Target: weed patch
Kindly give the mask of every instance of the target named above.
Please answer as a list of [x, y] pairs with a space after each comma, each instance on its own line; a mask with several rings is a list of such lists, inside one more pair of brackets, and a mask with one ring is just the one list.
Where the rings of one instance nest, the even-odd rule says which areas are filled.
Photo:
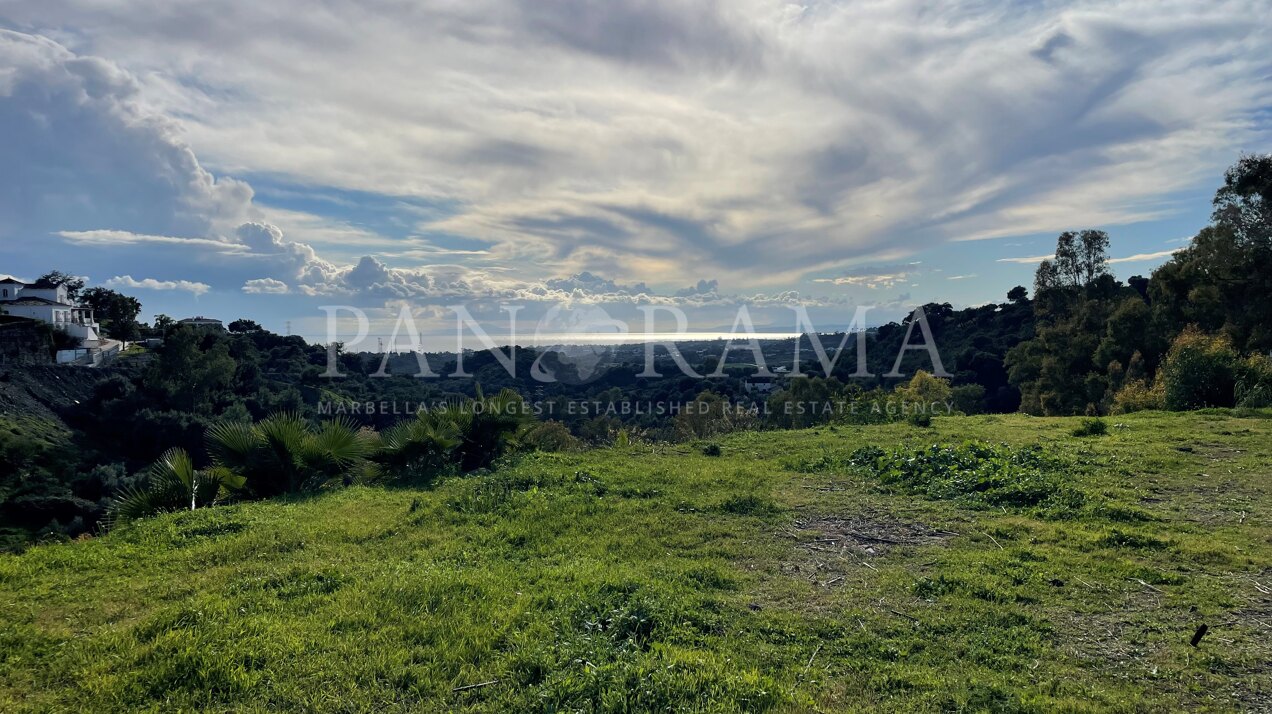
[[848, 462], [873, 474], [882, 484], [897, 487], [906, 492], [937, 500], [952, 500], [971, 508], [995, 508], [1031, 510], [1045, 517], [1061, 519], [1075, 517], [1086, 503], [1086, 494], [1066, 482], [1064, 475], [1067, 465], [1039, 447], [1020, 448], [969, 441], [959, 446], [934, 445], [923, 449], [864, 447], [854, 451]]

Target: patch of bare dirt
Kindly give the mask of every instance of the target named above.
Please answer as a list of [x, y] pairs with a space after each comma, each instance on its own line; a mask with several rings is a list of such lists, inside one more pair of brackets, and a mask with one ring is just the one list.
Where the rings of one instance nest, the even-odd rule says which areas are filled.
[[797, 540], [797, 547], [811, 552], [840, 551], [851, 551], [856, 555], [870, 557], [886, 554], [890, 549], [907, 546], [917, 546], [941, 543], [959, 534], [932, 528], [920, 523], [907, 522], [882, 514], [864, 513], [852, 516], [830, 515], [796, 521], [792, 530]]
[[839, 587], [858, 580], [869, 581], [877, 567], [871, 562], [892, 551], [942, 543], [959, 534], [930, 527], [923, 524], [905, 521], [890, 515], [872, 512], [850, 515], [823, 515], [797, 520], [783, 533], [795, 541], [793, 557], [780, 564], [781, 572], [789, 576], [801, 578], [827, 589]]

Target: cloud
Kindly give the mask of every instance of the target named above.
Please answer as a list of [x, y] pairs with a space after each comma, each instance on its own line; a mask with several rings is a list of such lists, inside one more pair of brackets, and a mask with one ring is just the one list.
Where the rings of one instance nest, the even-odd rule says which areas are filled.
[[246, 280], [241, 289], [243, 293], [252, 294], [285, 294], [289, 292], [289, 286], [282, 281], [270, 278]]
[[1113, 258], [1108, 261], [1111, 264], [1148, 261], [1169, 257], [1183, 249], [1181, 247], [1173, 249], [1148, 253], [1144, 253], [1123, 257]]
[[697, 295], [704, 295], [717, 293], [719, 287], [718, 280], [707, 280], [703, 279], [698, 281], [695, 285], [683, 289], [676, 292], [675, 295], [679, 297], [687, 297]]
[[965, 275], [948, 276], [947, 279], [953, 281], [969, 279], [978, 277], [976, 274], [969, 274]]
[[246, 184], [232, 179], [218, 180], [203, 169], [182, 137], [180, 124], [148, 108], [137, 78], [104, 58], [78, 56], [47, 38], [0, 29], [0, 137], [0, 161], [5, 177], [0, 184], [0, 238], [8, 240], [65, 231], [126, 230], [137, 234], [204, 236], [220, 225], [244, 219], [253, 192]]
[[170, 236], [148, 235], [116, 230], [91, 230], [89, 231], [59, 231], [55, 234], [76, 245], [97, 246], [126, 246], [152, 244], [204, 248], [226, 253], [244, 251], [243, 246], [217, 239], [201, 238], [186, 238]]
[[[1183, 248], [1173, 249], [1149, 253], [1142, 253], [1124, 257], [1111, 258], [1107, 261], [1111, 264], [1115, 264], [1153, 260], [1171, 256]], [[1038, 264], [1045, 260], [1051, 260], [1055, 258], [1054, 254], [1045, 255], [1043, 256], [999, 258], [997, 262], [1004, 263], [1027, 264]]]
[[1055, 256], [1053, 253], [1048, 255], [1025, 257], [1015, 257], [999, 258], [996, 262], [1004, 263], [1027, 264], [1038, 264], [1045, 260], [1052, 260]]
[[185, 280], [165, 281], [148, 278], [138, 280], [129, 275], [112, 277], [103, 283], [106, 287], [168, 291], [185, 291], [197, 296], [207, 293], [211, 288], [209, 284]]
[[[40, 256], [10, 268], [36, 274], [51, 266], [110, 274], [157, 275], [176, 267], [218, 288], [348, 296], [367, 301], [625, 300], [707, 305], [791, 296], [809, 276], [831, 303], [840, 293], [910, 284], [918, 271], [913, 265], [854, 267], [863, 261], [899, 262], [937, 243], [1131, 222], [1171, 214], [1177, 194], [1214, 180], [1239, 149], [1267, 143], [1272, 64], [1262, 45], [1272, 22], [1244, 2], [1086, 3], [808, 3], [567, 0], [533, 4], [494, 0], [310, 7], [297, 1], [163, 4], [51, 0], [5, 7], [3, 23], [30, 33], [0, 31], [0, 241], [29, 240]], [[389, 221], [356, 207], [399, 205]], [[296, 198], [322, 194], [321, 207]], [[998, 260], [1035, 264], [1041, 257]]]
[[832, 284], [839, 286], [864, 287], [870, 289], [889, 289], [910, 280], [912, 275], [916, 274], [919, 261], [904, 264], [874, 265], [859, 266], [846, 270], [843, 275], [831, 278], [817, 278], [812, 282]]
[[[295, 1], [164, 6], [59, 0], [7, 8], [10, 23], [74, 38], [75, 46], [116, 60], [136, 73], [131, 101], [180, 118], [187, 138], [214, 165], [229, 173], [280, 176], [301, 184], [440, 200], [453, 208], [414, 226], [422, 236], [459, 236], [488, 244], [491, 264], [524, 266], [539, 278], [592, 271], [625, 283], [685, 284], [707, 272], [728, 286], [763, 285], [780, 290], [807, 273], [831, 270], [888, 249], [911, 253], [943, 241], [1056, 231], [1071, 225], [1114, 225], [1168, 214], [1176, 208], [1162, 197], [1211, 181], [1239, 149], [1266, 141], [1271, 59], [1261, 50], [1270, 22], [1247, 3], [1120, 0], [1104, 3], [807, 3], [572, 0], [529, 4], [503, 0], [311, 9]], [[130, 229], [157, 235], [199, 235], [163, 217]], [[199, 204], [205, 221], [221, 214], [202, 188], [163, 205]], [[122, 228], [113, 221], [58, 229]]]

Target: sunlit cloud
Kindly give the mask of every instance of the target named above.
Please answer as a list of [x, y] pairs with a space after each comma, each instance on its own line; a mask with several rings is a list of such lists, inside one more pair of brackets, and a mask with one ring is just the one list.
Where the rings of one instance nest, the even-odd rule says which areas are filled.
[[112, 277], [104, 282], [105, 287], [167, 291], [181, 291], [188, 292], [196, 296], [207, 293], [212, 287], [208, 284], [200, 282], [184, 280], [159, 280], [151, 278], [135, 279], [129, 275]]
[[1113, 258], [1108, 261], [1111, 264], [1115, 264], [1156, 260], [1170, 257], [1183, 248], [1175, 248], [1175, 249], [1146, 253], [1137, 254], [1129, 256]]

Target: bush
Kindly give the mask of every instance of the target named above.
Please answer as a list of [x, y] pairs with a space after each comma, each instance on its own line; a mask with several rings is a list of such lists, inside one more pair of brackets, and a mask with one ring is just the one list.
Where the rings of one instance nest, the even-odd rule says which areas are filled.
[[907, 420], [912, 426], [923, 428], [930, 428], [932, 425], [932, 419], [930, 415], [925, 413], [917, 413], [909, 416]]
[[929, 405], [935, 403], [943, 404], [952, 401], [952, 390], [948, 380], [935, 377], [924, 370], [918, 370], [909, 382], [896, 388], [895, 393], [902, 400], [909, 403]]
[[712, 457], [719, 457], [722, 453], [720, 446], [715, 443], [708, 443], [702, 448], [702, 452], [705, 456]]
[[571, 434], [568, 428], [559, 421], [549, 420], [535, 425], [528, 430], [521, 441], [522, 445], [531, 450], [550, 452], [562, 452], [577, 451], [582, 449], [582, 442]]
[[1167, 409], [1178, 411], [1212, 407], [1232, 407], [1235, 403], [1236, 370], [1239, 357], [1228, 338], [1220, 335], [1208, 335], [1191, 325], [1179, 335], [1170, 348], [1161, 371], [1164, 393], [1164, 404]]
[[[552, 450], [546, 447], [574, 447], [578, 442], [565, 440], [561, 432], [564, 427], [536, 423], [521, 397], [511, 390], [505, 389], [493, 397], [483, 396], [420, 412], [413, 418], [400, 423], [385, 432], [381, 439], [382, 445], [375, 457], [390, 478], [398, 480], [431, 480], [447, 470], [470, 472], [490, 467], [499, 457], [519, 446]], [[534, 435], [536, 427], [544, 430]]]
[[1128, 382], [1114, 394], [1112, 412], [1116, 414], [1123, 414], [1147, 410], [1159, 410], [1164, 408], [1164, 389], [1160, 380], [1151, 386], [1146, 380], [1141, 379]]
[[1108, 431], [1108, 426], [1106, 422], [1098, 418], [1087, 418], [1082, 421], [1080, 425], [1071, 432], [1073, 436], [1078, 437], [1101, 436], [1106, 435]]
[[1247, 408], [1259, 408], [1272, 407], [1272, 357], [1261, 355], [1252, 355], [1238, 365], [1234, 396], [1237, 406]]

